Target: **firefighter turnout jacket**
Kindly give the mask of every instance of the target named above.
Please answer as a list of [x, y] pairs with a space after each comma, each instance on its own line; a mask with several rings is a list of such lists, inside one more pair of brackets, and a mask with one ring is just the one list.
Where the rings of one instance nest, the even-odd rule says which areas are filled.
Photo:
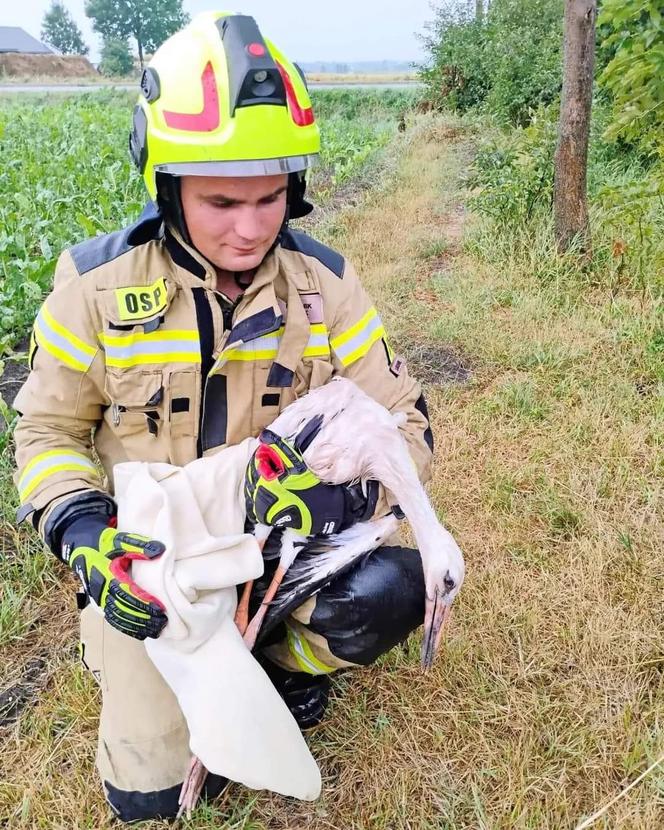
[[[125, 229], [82, 242], [63, 252], [56, 267], [54, 288], [36, 317], [30, 352], [30, 375], [14, 403], [21, 416], [15, 434], [18, 470], [16, 480], [21, 502], [19, 518], [30, 516], [43, 535], [50, 516], [62, 504], [113, 491], [113, 465], [126, 461], [167, 462], [178, 466], [259, 433], [294, 399], [338, 376], [347, 377], [391, 411], [407, 414], [402, 431], [423, 481], [429, 477], [432, 443], [426, 407], [419, 385], [408, 374], [402, 360], [392, 354], [379, 315], [363, 289], [353, 268], [341, 255], [301, 232], [285, 229], [235, 305], [217, 292], [215, 268], [170, 229], [165, 229], [160, 215], [151, 204], [136, 223]], [[389, 494], [382, 494], [377, 513], [389, 509]]]

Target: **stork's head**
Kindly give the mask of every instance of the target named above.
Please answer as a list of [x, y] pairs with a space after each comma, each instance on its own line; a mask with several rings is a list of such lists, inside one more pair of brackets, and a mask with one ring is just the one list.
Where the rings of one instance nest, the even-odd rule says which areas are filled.
[[465, 566], [462, 553], [450, 533], [441, 526], [440, 531], [424, 545], [420, 545], [424, 573], [426, 594], [425, 607], [424, 636], [421, 653], [421, 664], [424, 669], [429, 669], [432, 665], [441, 641], [442, 631], [450, 612], [451, 605], [460, 589], [465, 575]]

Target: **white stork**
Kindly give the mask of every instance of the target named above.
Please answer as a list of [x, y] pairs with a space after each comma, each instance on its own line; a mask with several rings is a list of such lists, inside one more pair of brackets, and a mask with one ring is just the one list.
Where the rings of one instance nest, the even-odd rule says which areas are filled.
[[[402, 412], [393, 415], [347, 379], [338, 378], [310, 392], [287, 407], [268, 428], [291, 444], [307, 425], [316, 420], [321, 425], [303, 453], [306, 464], [319, 479], [329, 484], [376, 480], [394, 496], [411, 525], [422, 561], [426, 594], [421, 664], [425, 670], [432, 665], [450, 607], [463, 582], [465, 569], [462, 553], [450, 533], [440, 524], [423, 488], [399, 427], [406, 417]], [[247, 616], [251, 583], [246, 585], [236, 616], [236, 621], [249, 648], [253, 648], [268, 607], [274, 600], [285, 607], [294, 591], [307, 597], [306, 585], [320, 587], [355, 561], [373, 551], [393, 535], [399, 523], [393, 514], [379, 519], [357, 524], [335, 536], [315, 541], [322, 549], [314, 555], [306, 557], [306, 564], [292, 581], [285, 580], [282, 591], [277, 592], [288, 570], [309, 540], [290, 530], [285, 530], [281, 544], [279, 565], [257, 613], [247, 627]], [[207, 772], [199, 760], [194, 757], [180, 796], [180, 814], [191, 811], [202, 788]], [[262, 548], [273, 528], [257, 524], [255, 534]]]

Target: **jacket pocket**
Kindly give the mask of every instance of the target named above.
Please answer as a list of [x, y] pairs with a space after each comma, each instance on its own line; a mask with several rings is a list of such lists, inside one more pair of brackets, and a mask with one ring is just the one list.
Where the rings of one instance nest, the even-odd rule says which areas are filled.
[[194, 370], [171, 371], [166, 384], [167, 388], [168, 418], [169, 422], [171, 463], [182, 466], [197, 457], [198, 420], [200, 395], [201, 375], [200, 371]]
[[105, 391], [110, 401], [109, 414], [111, 427], [122, 442], [134, 438], [141, 438], [145, 440], [150, 436], [155, 437], [162, 431], [164, 420], [164, 397], [163, 374], [161, 370], [132, 369], [116, 370], [106, 368]]

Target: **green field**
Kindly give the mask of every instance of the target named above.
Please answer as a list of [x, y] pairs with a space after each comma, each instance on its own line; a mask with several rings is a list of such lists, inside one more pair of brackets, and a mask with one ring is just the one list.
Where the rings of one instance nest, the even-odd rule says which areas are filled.
[[[0, 358], [26, 333], [51, 282], [56, 259], [63, 248], [89, 236], [113, 231], [137, 218], [145, 201], [145, 192], [140, 178], [131, 167], [127, 149], [127, 138], [134, 95], [102, 91], [73, 96], [36, 99], [28, 95], [0, 97], [0, 323]], [[313, 92], [314, 103], [321, 125], [323, 141], [322, 165], [312, 175], [312, 192], [324, 197], [358, 173], [395, 132], [398, 117], [415, 98], [412, 90], [384, 93], [338, 90]]]

